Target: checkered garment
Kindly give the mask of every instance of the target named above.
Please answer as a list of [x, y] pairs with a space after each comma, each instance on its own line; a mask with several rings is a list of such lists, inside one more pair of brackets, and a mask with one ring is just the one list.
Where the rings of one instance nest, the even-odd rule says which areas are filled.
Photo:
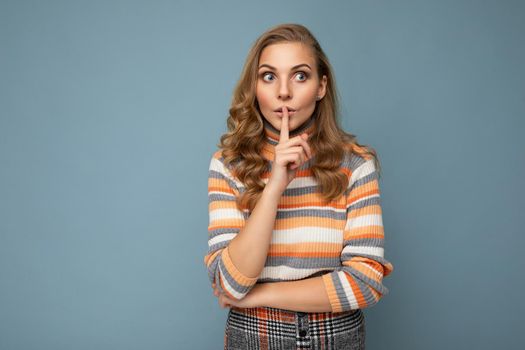
[[268, 307], [244, 308], [231, 307], [228, 314], [224, 338], [224, 350], [234, 350], [307, 349], [331, 350], [336, 349], [351, 349], [360, 350], [365, 349], [365, 322], [364, 313], [359, 309], [342, 312], [328, 312], [312, 313], [298, 312]]

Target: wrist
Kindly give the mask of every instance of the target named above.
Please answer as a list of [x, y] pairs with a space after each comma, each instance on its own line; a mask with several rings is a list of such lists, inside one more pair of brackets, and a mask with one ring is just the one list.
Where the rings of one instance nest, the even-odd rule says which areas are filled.
[[279, 199], [281, 196], [283, 191], [282, 191], [273, 185], [269, 182], [268, 182], [264, 188], [263, 191], [263, 195], [264, 195]]
[[273, 295], [272, 286], [274, 283], [270, 282], [266, 282], [264, 283], [260, 283], [259, 286], [260, 289], [258, 295], [257, 303], [259, 307], [268, 307], [272, 305], [272, 299]]

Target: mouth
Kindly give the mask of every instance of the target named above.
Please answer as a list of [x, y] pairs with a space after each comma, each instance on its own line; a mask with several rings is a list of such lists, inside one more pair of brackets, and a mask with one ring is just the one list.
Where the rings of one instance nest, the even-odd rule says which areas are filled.
[[[279, 117], [283, 117], [283, 115], [282, 110], [277, 110], [279, 111], [275, 111], [275, 112]], [[287, 112], [290, 117], [294, 115], [296, 112], [295, 110], [291, 110]]]
[[[297, 111], [293, 108], [286, 106], [289, 113], [290, 112], [294, 112]], [[274, 112], [278, 112], [282, 113], [282, 107], [279, 108], [274, 110]]]

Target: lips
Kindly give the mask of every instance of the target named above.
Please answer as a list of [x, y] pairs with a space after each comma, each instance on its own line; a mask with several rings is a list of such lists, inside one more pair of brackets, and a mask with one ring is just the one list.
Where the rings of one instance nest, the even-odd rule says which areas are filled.
[[[283, 117], [283, 112], [278, 110], [274, 112], [277, 116], [282, 117]], [[288, 112], [288, 116], [291, 117], [295, 115], [296, 111], [294, 110]]]
[[[295, 109], [291, 108], [292, 107], [287, 107], [287, 110], [290, 112], [295, 112]], [[276, 112], [281, 112], [282, 114], [282, 107], [274, 110]]]

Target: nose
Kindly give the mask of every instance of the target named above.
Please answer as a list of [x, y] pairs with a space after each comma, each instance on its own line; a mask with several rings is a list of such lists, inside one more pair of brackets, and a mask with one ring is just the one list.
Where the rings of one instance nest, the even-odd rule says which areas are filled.
[[290, 85], [289, 87], [289, 81], [285, 80], [282, 80], [278, 88], [278, 98], [282, 100], [286, 100], [291, 98], [292, 96], [292, 90]]

